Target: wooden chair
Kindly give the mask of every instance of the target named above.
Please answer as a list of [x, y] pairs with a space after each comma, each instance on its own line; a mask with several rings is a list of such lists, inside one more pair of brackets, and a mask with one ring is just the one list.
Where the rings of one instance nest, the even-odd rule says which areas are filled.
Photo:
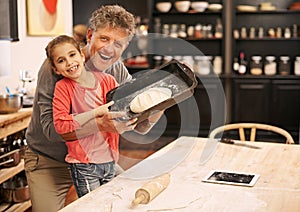
[[216, 128], [210, 132], [209, 137], [210, 138], [216, 138], [217, 135], [224, 132], [225, 131], [234, 130], [238, 130], [239, 132], [239, 136], [241, 141], [246, 141], [245, 134], [245, 129], [251, 129], [250, 134], [250, 141], [255, 141], [256, 135], [256, 129], [261, 130], [270, 131], [274, 133], [280, 134], [286, 138], [286, 143], [289, 144], [293, 144], [295, 143], [290, 133], [283, 129], [275, 126], [265, 124], [255, 123], [235, 123], [231, 124], [227, 124]]

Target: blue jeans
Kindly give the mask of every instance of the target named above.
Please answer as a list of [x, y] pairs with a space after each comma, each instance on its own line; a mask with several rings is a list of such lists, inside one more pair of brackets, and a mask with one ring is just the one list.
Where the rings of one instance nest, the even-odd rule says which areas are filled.
[[110, 181], [115, 175], [115, 163], [113, 162], [107, 162], [109, 163], [94, 164], [74, 163], [70, 165], [72, 177], [78, 196], [79, 197], [81, 197], [102, 185]]

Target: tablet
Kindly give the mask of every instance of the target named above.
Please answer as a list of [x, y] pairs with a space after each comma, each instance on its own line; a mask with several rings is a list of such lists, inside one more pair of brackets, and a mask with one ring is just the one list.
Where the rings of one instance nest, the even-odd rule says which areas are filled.
[[202, 181], [204, 182], [217, 183], [234, 185], [247, 186], [253, 186], [256, 182], [258, 180], [259, 176], [258, 174], [241, 172], [237, 172], [221, 170], [212, 170]]

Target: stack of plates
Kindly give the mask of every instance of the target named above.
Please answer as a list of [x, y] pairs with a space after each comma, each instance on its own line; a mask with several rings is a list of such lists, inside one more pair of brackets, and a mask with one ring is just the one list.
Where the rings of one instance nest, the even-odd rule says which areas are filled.
[[236, 8], [238, 11], [245, 12], [253, 12], [257, 11], [257, 7], [256, 6], [246, 5], [240, 5], [236, 6]]

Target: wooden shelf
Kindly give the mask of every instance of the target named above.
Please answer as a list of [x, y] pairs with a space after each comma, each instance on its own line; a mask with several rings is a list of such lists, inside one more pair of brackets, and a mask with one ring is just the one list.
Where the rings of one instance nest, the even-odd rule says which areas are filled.
[[[10, 203], [2, 203], [0, 206], [0, 211], [4, 211], [5, 210], [7, 212], [23, 212], [29, 208], [31, 207], [31, 200], [29, 200], [22, 202], [18, 203], [14, 203], [13, 205], [9, 207]], [[8, 207], [10, 208], [7, 208]]]
[[0, 184], [4, 182], [10, 178], [14, 176], [20, 172], [24, 170], [24, 161], [22, 158], [21, 161], [17, 166], [6, 168], [1, 168], [0, 171]]
[[12, 134], [27, 128], [31, 118], [32, 108], [23, 108], [18, 111], [19, 112], [8, 114], [1, 114], [0, 117], [0, 139], [4, 138]]
[[[8, 168], [4, 168], [0, 169], [0, 184], [4, 182], [10, 178], [14, 176], [20, 172], [24, 170], [24, 159], [22, 159], [20, 163], [16, 166]], [[11, 204], [9, 203], [4, 203], [0, 204], [0, 211], [6, 210], [4, 211], [9, 212], [22, 212], [26, 210], [31, 207], [31, 200], [28, 200], [28, 201], [17, 203], [15, 203], [7, 209], [6, 208]]]
[[[27, 128], [31, 118], [32, 108], [23, 108], [18, 111], [19, 112], [8, 114], [1, 114], [0, 117], [0, 139], [2, 139], [10, 135], [20, 131], [26, 128]], [[4, 182], [19, 173], [24, 170], [24, 159], [21, 159], [20, 163], [16, 166], [7, 168], [1, 168], [0, 171], [0, 184]], [[18, 203], [14, 203], [10, 206], [11, 203], [4, 203], [0, 204], [0, 211], [13, 212], [22, 212], [26, 210], [31, 207], [31, 200], [29, 200], [22, 202]]]

